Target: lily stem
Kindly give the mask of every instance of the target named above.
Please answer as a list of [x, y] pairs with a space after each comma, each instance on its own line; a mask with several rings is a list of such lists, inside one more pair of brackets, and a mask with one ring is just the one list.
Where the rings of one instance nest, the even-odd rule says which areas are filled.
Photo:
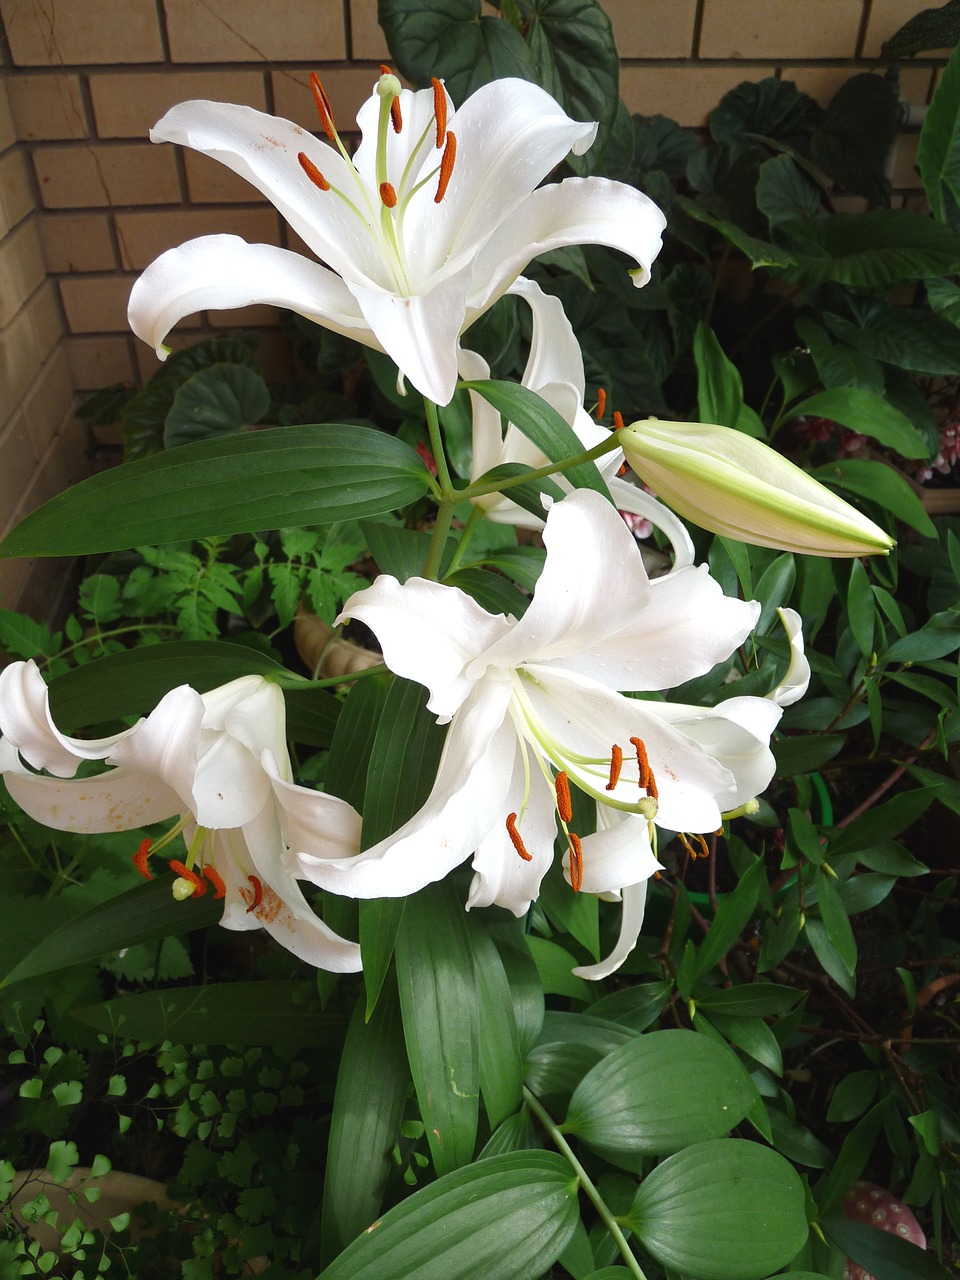
[[440, 502], [437, 512], [436, 519], [431, 535], [431, 541], [422, 576], [427, 579], [434, 580], [438, 579], [444, 551], [452, 523], [455, 502], [448, 499]]
[[519, 475], [489, 482], [485, 482], [481, 479], [458, 491], [458, 499], [472, 498], [492, 493], [504, 492], [516, 486], [543, 478], [585, 462], [591, 462], [602, 456], [619, 448], [618, 436], [615, 431], [607, 438], [588, 450], [568, 458], [526, 471]]
[[525, 1103], [537, 1117], [558, 1149], [572, 1166], [585, 1193], [593, 1204], [616, 1244], [629, 1271], [638, 1280], [646, 1279], [616, 1219], [552, 1118], [528, 1088], [524, 1087], [523, 1092]]
[[[440, 428], [437, 404], [424, 397], [424, 404], [431, 449], [437, 469], [437, 478], [440, 483], [442, 500], [446, 501], [455, 493], [446, 459]], [[462, 495], [458, 494], [457, 501], [462, 500]]]

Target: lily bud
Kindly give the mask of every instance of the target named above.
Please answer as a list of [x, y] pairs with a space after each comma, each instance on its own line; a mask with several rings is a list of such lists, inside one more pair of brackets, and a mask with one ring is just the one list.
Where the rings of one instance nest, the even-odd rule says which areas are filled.
[[830, 557], [856, 556], [888, 552], [894, 541], [877, 525], [773, 449], [744, 433], [718, 425], [677, 423], [648, 419], [631, 424], [618, 433], [625, 458], [641, 479], [679, 514], [702, 528], [750, 544]]

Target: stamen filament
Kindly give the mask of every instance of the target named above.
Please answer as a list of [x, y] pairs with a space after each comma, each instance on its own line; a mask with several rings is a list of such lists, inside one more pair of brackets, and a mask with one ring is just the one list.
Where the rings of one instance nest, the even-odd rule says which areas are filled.
[[506, 829], [509, 837], [518, 855], [525, 861], [532, 861], [532, 855], [526, 850], [521, 836], [516, 826], [517, 813], [510, 813], [506, 819]]
[[617, 785], [622, 770], [623, 754], [622, 750], [617, 744], [613, 744], [611, 750], [610, 773], [609, 779], [605, 789], [608, 791], [613, 791]]
[[568, 776], [565, 771], [561, 771], [556, 774], [555, 789], [558, 811], [562, 822], [566, 824], [571, 823], [573, 816], [572, 804]]
[[446, 135], [446, 142], [441, 161], [439, 182], [434, 202], [438, 204], [443, 200], [453, 172], [456, 156], [456, 138], [452, 131], [448, 131]]
[[303, 170], [312, 183], [322, 191], [326, 192], [330, 190], [330, 185], [321, 172], [309, 157], [304, 152], [299, 152], [297, 158], [300, 165]]

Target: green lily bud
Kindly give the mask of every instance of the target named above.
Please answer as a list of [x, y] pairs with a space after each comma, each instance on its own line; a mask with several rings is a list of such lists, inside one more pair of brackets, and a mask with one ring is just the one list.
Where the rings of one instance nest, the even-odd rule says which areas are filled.
[[625, 458], [637, 474], [676, 512], [698, 526], [745, 543], [829, 557], [856, 556], [888, 552], [894, 541], [876, 524], [767, 445], [736, 430], [713, 424], [664, 422], [652, 418], [634, 423], [617, 433]]

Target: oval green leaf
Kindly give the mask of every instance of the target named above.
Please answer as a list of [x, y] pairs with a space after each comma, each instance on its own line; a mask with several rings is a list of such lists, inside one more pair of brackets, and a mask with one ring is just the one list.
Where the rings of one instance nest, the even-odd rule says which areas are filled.
[[536, 1280], [558, 1258], [574, 1231], [578, 1219], [577, 1182], [568, 1164], [556, 1153], [523, 1151], [494, 1156], [448, 1175], [415, 1193], [375, 1222], [322, 1273], [318, 1280]]
[[717, 1042], [690, 1031], [678, 1029], [646, 1033], [608, 1054], [585, 1076], [573, 1095], [564, 1128], [615, 1161], [618, 1154], [665, 1154], [726, 1133], [746, 1115], [754, 1099], [752, 1083], [733, 1052]]
[[770, 1149], [748, 1141], [719, 1139], [691, 1146], [660, 1164], [643, 1182], [625, 1221], [658, 1262], [701, 1280], [759, 1280], [789, 1262], [804, 1245], [808, 1233], [803, 1185], [795, 1170], [785, 1159]]

